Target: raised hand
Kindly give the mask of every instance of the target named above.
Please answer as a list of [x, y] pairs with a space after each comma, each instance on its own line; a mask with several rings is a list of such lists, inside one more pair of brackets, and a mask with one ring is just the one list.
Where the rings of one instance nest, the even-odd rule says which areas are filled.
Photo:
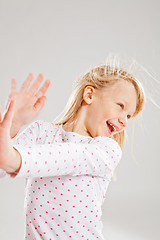
[[12, 142], [10, 136], [10, 130], [12, 123], [14, 112], [15, 107], [14, 100], [12, 100], [9, 104], [7, 111], [6, 111], [4, 116], [2, 120], [2, 114], [0, 109], [0, 168], [8, 173], [14, 173], [18, 172], [21, 165], [21, 157], [18, 151], [12, 146]]
[[33, 74], [29, 74], [29, 75], [23, 84], [19, 92], [16, 91], [16, 79], [12, 79], [11, 88], [11, 89], [7, 103], [5, 108], [6, 110], [11, 99], [12, 99], [16, 100], [14, 113], [12, 122], [11, 131], [11, 136], [16, 135], [16, 133], [22, 126], [31, 122], [38, 116], [40, 112], [44, 105], [46, 98], [45, 94], [50, 84], [50, 80], [46, 80], [42, 87], [40, 88], [38, 92], [37, 91], [44, 77], [40, 73], [36, 80], [30, 88], [31, 89], [28, 89], [32, 80], [33, 80], [34, 76]]

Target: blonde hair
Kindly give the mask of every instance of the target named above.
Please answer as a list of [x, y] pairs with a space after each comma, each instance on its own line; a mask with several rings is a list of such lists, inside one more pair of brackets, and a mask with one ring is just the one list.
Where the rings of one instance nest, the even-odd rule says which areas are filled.
[[[129, 82], [133, 84], [137, 93], [137, 99], [136, 110], [133, 116], [133, 117], [137, 116], [138, 113], [142, 111], [144, 105], [145, 99], [144, 91], [143, 88], [140, 83], [135, 77], [134, 75], [117, 66], [114, 64], [103, 63], [93, 67], [85, 74], [76, 81], [76, 84], [74, 89], [64, 110], [64, 112], [61, 118], [57, 121], [56, 122], [57, 117], [53, 122], [54, 124], [58, 125], [67, 123], [71, 118], [75, 118], [78, 111], [82, 104], [83, 100], [83, 94], [85, 87], [90, 86], [94, 87], [96, 89], [101, 89], [105, 87], [110, 86], [114, 84], [119, 80], [122, 79]], [[116, 134], [112, 137], [121, 147], [122, 148], [124, 142], [125, 136], [125, 131]]]

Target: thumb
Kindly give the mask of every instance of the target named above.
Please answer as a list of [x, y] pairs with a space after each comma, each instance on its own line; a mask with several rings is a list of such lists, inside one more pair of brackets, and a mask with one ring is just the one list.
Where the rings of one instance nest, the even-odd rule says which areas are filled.
[[9, 129], [10, 129], [12, 124], [12, 120], [14, 115], [15, 106], [16, 100], [14, 100], [12, 99], [9, 104], [8, 108], [5, 113], [3, 120], [3, 126]]
[[35, 104], [34, 107], [38, 113], [39, 112], [40, 112], [44, 105], [47, 97], [45, 96], [43, 96], [39, 98]]

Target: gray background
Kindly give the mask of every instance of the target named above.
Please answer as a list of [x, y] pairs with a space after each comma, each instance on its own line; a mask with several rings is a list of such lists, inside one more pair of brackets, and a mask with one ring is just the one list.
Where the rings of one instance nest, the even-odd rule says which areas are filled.
[[[158, 82], [160, 74], [159, 62], [160, 56], [160, 32], [159, 28], [160, 18], [160, 2], [155, 0], [136, 0], [132, 1], [126, 0], [109, 1], [101, 0], [62, 0], [44, 0], [29, 0], [25, 1], [19, 0], [0, 0], [0, 81], [1, 85], [0, 92], [0, 103], [4, 107], [9, 91], [13, 76], [17, 81], [18, 90], [30, 72], [36, 76], [40, 73], [44, 73], [45, 79], [50, 79], [51, 85], [47, 93], [47, 100], [44, 108], [37, 119], [44, 119], [51, 122], [63, 110], [72, 90], [73, 81], [91, 66], [105, 60], [109, 52], [124, 54], [135, 59], [156, 75]], [[148, 101], [143, 114], [135, 123], [134, 139], [132, 141], [132, 122], [128, 128], [128, 139], [125, 144], [123, 155], [117, 174], [117, 181], [110, 183], [103, 208], [103, 223], [105, 240], [160, 240], [160, 209], [159, 204], [160, 200], [159, 181], [160, 159], [158, 151], [160, 110]], [[24, 187], [25, 179], [0, 179], [0, 240], [22, 240], [24, 231], [23, 215]], [[148, 79], [154, 91], [157, 87], [153, 79]]]

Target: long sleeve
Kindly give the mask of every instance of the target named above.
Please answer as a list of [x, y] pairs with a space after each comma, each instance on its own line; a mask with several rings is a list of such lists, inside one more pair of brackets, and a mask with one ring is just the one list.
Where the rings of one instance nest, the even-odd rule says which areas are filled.
[[38, 120], [33, 122], [28, 126], [20, 133], [12, 139], [12, 144], [15, 145], [20, 145], [22, 147], [27, 145], [31, 145], [36, 143], [37, 139], [39, 138], [40, 132], [40, 125], [42, 125], [43, 121], [44, 120]]
[[[22, 148], [23, 147], [27, 145], [31, 145], [35, 144], [39, 136], [40, 132], [40, 127], [43, 123], [45, 121], [41, 120], [40, 120], [32, 122], [29, 126], [28, 126], [21, 132], [15, 136], [15, 137], [11, 139], [12, 141], [12, 145], [14, 146], [18, 146], [19, 144]], [[0, 178], [9, 177], [13, 177], [13, 175], [7, 174], [4, 170], [0, 169]]]
[[19, 152], [22, 158], [22, 163], [21, 168], [19, 172], [16, 177], [24, 177], [29, 178], [44, 177], [66, 175], [70, 175], [74, 176], [81, 175], [90, 175], [102, 177], [106, 178], [110, 180], [114, 170], [118, 163], [121, 157], [121, 150], [118, 144], [113, 140], [109, 138], [100, 136], [95, 138], [89, 143], [75, 143], [71, 142], [67, 143], [66, 142], [59, 144], [60, 143], [46, 144], [34, 144], [29, 146], [27, 145], [23, 146], [17, 145], [13, 145]]
[[[24, 146], [28, 144], [32, 144], [36, 142], [36, 137], [37, 139], [39, 131], [39, 126], [41, 122], [44, 122], [41, 120], [33, 122], [28, 126], [28, 127], [18, 134], [13, 138], [11, 140], [13, 145], [21, 144], [19, 145]], [[5, 170], [0, 169], [0, 178], [3, 178], [7, 176], [8, 177], [10, 177], [10, 175], [5, 172], [7, 171], [3, 171]]]

